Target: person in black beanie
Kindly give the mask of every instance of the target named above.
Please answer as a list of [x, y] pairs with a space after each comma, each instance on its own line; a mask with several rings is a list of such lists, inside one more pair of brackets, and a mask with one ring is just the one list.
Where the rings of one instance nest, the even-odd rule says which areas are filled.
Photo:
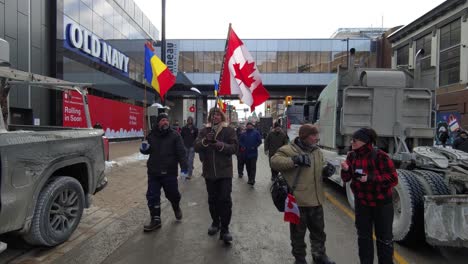
[[170, 201], [175, 214], [175, 219], [182, 220], [182, 212], [179, 204], [181, 199], [180, 193], [178, 189], [178, 183], [177, 179], [178, 173], [178, 164], [180, 164], [182, 174], [187, 174], [187, 160], [184, 146], [180, 134], [169, 127], [169, 119], [167, 113], [162, 113], [157, 116], [155, 125], [147, 137], [147, 142], [143, 141], [140, 148], [141, 153], [149, 156], [147, 163], [148, 183], [147, 194], [146, 192], [147, 203], [150, 213], [150, 223], [144, 226], [144, 231], [151, 231], [161, 227], [161, 212], [160, 203], [161, 187], [162, 187], [168, 200]]
[[385, 152], [374, 148], [377, 141], [377, 134], [372, 128], [362, 128], [353, 133], [351, 143], [352, 151], [349, 152], [346, 160], [341, 163], [341, 177], [344, 182], [351, 181], [351, 188], [355, 197], [355, 224], [357, 231], [360, 263], [365, 264], [372, 264], [374, 259], [373, 230], [375, 226], [378, 262], [382, 264], [388, 264], [393, 263], [393, 235], [392, 228], [394, 211], [392, 197], [393, 187], [398, 184], [398, 177], [393, 162]]

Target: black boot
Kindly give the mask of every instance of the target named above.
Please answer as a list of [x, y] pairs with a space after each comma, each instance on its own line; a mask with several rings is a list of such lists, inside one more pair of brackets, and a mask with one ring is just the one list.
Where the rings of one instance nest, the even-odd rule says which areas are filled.
[[150, 208], [150, 220], [149, 224], [145, 225], [144, 226], [144, 231], [147, 232], [152, 231], [161, 227], [161, 222], [160, 213], [161, 213], [160, 209], [160, 205], [157, 205], [157, 206]]
[[294, 264], [307, 264], [306, 258], [303, 256], [297, 256], [296, 255]]
[[328, 256], [325, 253], [324, 255], [314, 256], [313, 257], [314, 263], [317, 264], [337, 264], [334, 261], [330, 260]]
[[231, 243], [233, 239], [231, 234], [230, 234], [229, 230], [222, 230], [220, 233], [219, 241], [220, 240], [224, 240], [222, 241], [226, 244], [230, 244]]
[[212, 236], [216, 234], [220, 229], [219, 224], [217, 224], [213, 223], [208, 229], [208, 235]]
[[177, 220], [181, 220], [183, 216], [182, 213], [179, 203], [175, 204], [177, 203], [172, 203], [172, 208], [173, 208], [176, 219]]

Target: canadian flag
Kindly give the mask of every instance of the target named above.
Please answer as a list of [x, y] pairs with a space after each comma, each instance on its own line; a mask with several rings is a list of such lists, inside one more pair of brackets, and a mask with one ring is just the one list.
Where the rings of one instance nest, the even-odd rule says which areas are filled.
[[266, 101], [270, 97], [268, 92], [264, 87], [260, 75], [253, 58], [243, 43], [238, 37], [230, 26], [226, 45], [226, 49], [222, 68], [219, 86], [219, 95], [231, 95], [236, 94], [239, 96], [240, 100], [251, 107], [251, 111], [254, 111], [255, 107]]
[[300, 222], [300, 212], [295, 198], [292, 194], [288, 194], [288, 195], [285, 201], [284, 220], [284, 221], [289, 222], [295, 224], [299, 224]]

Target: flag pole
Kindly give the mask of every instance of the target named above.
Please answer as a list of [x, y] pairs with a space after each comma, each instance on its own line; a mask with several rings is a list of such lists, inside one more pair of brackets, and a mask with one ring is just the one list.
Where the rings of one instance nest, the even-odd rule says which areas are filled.
[[219, 87], [218, 92], [221, 88], [222, 80], [223, 70], [224, 72], [224, 66], [226, 58], [226, 56], [228, 45], [230, 33], [232, 28], [231, 23], [229, 23], [228, 32], [225, 45], [225, 51], [222, 62], [221, 67], [221, 69], [219, 79]]
[[146, 90], [147, 88], [146, 81], [145, 79], [144, 86], [144, 94], [143, 113], [143, 119], [144, 133], [144, 137], [145, 139], [147, 135], [147, 131], [148, 129], [146, 123], [146, 117], [145, 119], [147, 112], [147, 97]]

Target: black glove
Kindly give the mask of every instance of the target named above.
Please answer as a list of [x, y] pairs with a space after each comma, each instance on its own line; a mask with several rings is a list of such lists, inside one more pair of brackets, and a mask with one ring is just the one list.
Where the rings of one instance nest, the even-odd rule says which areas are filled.
[[214, 143], [211, 143], [210, 145], [215, 148], [215, 149], [219, 151], [219, 150], [223, 149], [224, 145], [224, 143], [223, 142], [218, 140], [214, 140]]
[[331, 177], [336, 171], [335, 165], [334, 167], [331, 163], [327, 162], [325, 166], [323, 168], [322, 173], [322, 177], [327, 178]]
[[210, 132], [207, 133], [205, 137], [205, 140], [209, 143], [216, 143], [215, 137], [215, 133], [213, 129], [211, 129]]
[[300, 154], [302, 155], [297, 155], [293, 157], [292, 156], [292, 160], [296, 166], [305, 166], [309, 167], [311, 166], [311, 162], [309, 156], [306, 154]]

